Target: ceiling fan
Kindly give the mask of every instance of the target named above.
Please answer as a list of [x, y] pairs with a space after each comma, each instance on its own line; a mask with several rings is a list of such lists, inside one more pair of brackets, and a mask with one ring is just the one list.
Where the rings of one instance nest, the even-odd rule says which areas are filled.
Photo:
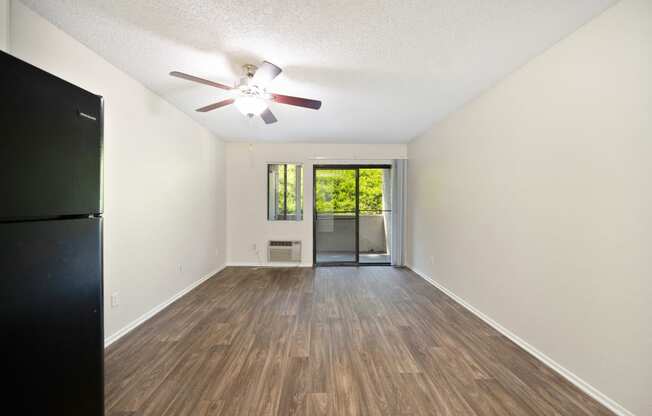
[[236, 106], [241, 113], [249, 117], [260, 116], [267, 125], [278, 121], [267, 105], [269, 101], [317, 110], [321, 108], [322, 101], [267, 92], [266, 85], [283, 72], [281, 68], [265, 60], [260, 67], [249, 64], [243, 65], [244, 75], [239, 84], [234, 87], [229, 86], [176, 71], [170, 72], [170, 75], [176, 77], [218, 88], [231, 91], [230, 97], [221, 101], [199, 108], [197, 112], [208, 112], [232, 104]]

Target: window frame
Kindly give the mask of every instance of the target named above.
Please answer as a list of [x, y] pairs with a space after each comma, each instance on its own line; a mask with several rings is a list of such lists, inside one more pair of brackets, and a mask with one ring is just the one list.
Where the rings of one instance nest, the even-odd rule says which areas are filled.
[[[267, 188], [267, 204], [266, 215], [267, 221], [303, 221], [303, 204], [304, 168], [303, 163], [289, 162], [267, 163], [266, 166]], [[275, 218], [270, 218], [270, 193], [271, 189], [270, 182], [271, 170], [272, 166], [283, 167], [283, 176], [282, 180], [284, 185], [283, 190], [283, 204], [281, 214], [277, 213]], [[294, 165], [295, 169], [301, 169], [300, 175], [301, 181], [298, 187], [295, 181], [295, 211], [293, 215], [294, 218], [288, 218], [288, 209], [287, 205], [288, 201], [288, 165]], [[280, 194], [280, 189], [276, 192]], [[296, 197], [300, 194], [300, 198]], [[275, 199], [275, 205], [277, 200]]]

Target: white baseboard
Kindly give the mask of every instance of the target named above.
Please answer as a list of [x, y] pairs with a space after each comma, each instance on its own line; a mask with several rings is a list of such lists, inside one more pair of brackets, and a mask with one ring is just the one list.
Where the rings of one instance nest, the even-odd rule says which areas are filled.
[[312, 264], [308, 263], [290, 263], [280, 262], [268, 263], [246, 262], [229, 262], [226, 267], [273, 267], [278, 268], [301, 267], [312, 267]]
[[124, 336], [131, 331], [154, 316], [172, 303], [224, 269], [226, 266], [224, 265], [206, 275], [175, 294], [171, 297], [139, 317], [113, 334], [105, 338], [104, 343], [105, 348]]
[[448, 289], [409, 264], [407, 267], [420, 277], [440, 290], [459, 304], [515, 343], [527, 352], [535, 357], [593, 398], [615, 413], [620, 416], [635, 416], [634, 414], [618, 403], [610, 398], [588, 383], [531, 345], [491, 318], [480, 311]]

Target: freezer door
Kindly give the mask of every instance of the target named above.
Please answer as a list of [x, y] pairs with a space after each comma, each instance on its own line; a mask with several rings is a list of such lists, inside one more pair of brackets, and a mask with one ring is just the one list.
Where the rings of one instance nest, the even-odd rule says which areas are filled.
[[0, 327], [2, 331], [0, 353], [3, 358], [3, 376], [7, 382], [3, 388], [4, 406], [13, 410], [15, 415], [98, 416], [103, 414], [103, 360], [101, 218], [0, 224]]
[[32, 218], [49, 218], [57, 216], [101, 213], [102, 102], [101, 98], [7, 54], [0, 51], [0, 183], [0, 220]]

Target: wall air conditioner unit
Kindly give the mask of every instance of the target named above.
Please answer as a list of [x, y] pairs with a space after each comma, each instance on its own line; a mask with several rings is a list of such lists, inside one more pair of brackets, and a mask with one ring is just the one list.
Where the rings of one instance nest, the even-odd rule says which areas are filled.
[[282, 241], [274, 240], [268, 242], [268, 262], [272, 263], [276, 262], [291, 263], [301, 263], [301, 241]]

